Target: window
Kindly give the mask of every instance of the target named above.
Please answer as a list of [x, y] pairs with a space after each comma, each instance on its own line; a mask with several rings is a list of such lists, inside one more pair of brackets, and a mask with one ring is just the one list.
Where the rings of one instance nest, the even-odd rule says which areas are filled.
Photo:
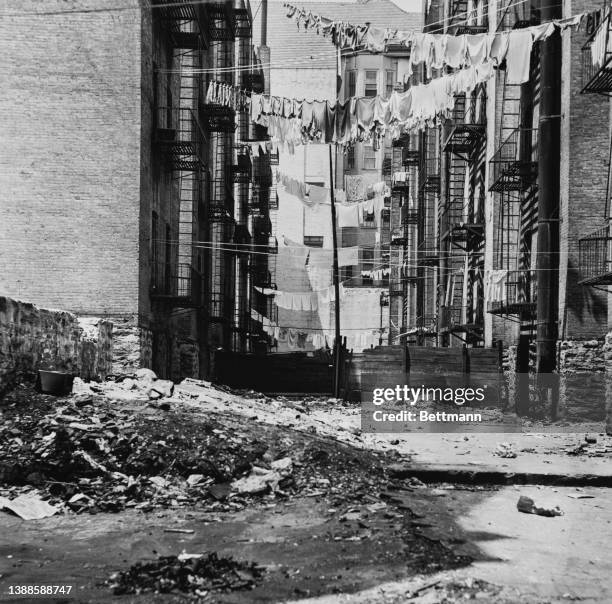
[[159, 218], [157, 212], [153, 211], [152, 213], [151, 234], [151, 250], [152, 256], [151, 260], [152, 264], [152, 282], [155, 287], [159, 286], [160, 272], [160, 267], [159, 265], [160, 257], [159, 253], [160, 249], [158, 237], [159, 237]]
[[374, 211], [370, 212], [369, 213], [365, 207], [362, 210], [361, 222], [363, 226], [375, 226], [374, 219], [375, 219], [375, 215]]
[[[361, 261], [361, 271], [371, 271], [375, 270], [374, 261], [374, 249], [369, 249], [364, 248], [360, 249]], [[362, 276], [362, 284], [366, 285], [367, 284], [369, 285], [373, 283], [372, 277]]]
[[172, 93], [169, 87], [166, 90], [166, 124], [167, 128], [172, 128], [176, 126], [173, 124], [172, 107], [173, 101], [172, 97]]
[[356, 85], [357, 73], [354, 69], [348, 72], [348, 77], [347, 96], [352, 97], [356, 96]]
[[365, 86], [364, 97], [375, 97], [377, 94], [378, 85], [377, 87], [378, 71], [374, 70], [365, 70]]
[[172, 288], [172, 279], [171, 275], [172, 269], [172, 260], [171, 237], [171, 232], [170, 227], [168, 223], [166, 223], [165, 228], [165, 291], [169, 293]]
[[376, 152], [371, 144], [364, 145], [363, 158], [363, 170], [376, 170]]
[[341, 281], [349, 281], [345, 284], [350, 287], [355, 285], [355, 281], [353, 279], [353, 266], [346, 266], [344, 267], [340, 267], [340, 277]]
[[303, 242], [305, 246], [321, 248], [323, 247], [323, 236], [310, 236], [304, 235]]
[[385, 95], [387, 98], [391, 96], [396, 82], [396, 78], [395, 71], [391, 70], [387, 70], [385, 74]]
[[351, 170], [355, 168], [355, 151], [354, 146], [350, 146], [347, 151], [346, 155], [347, 165], [347, 169]]

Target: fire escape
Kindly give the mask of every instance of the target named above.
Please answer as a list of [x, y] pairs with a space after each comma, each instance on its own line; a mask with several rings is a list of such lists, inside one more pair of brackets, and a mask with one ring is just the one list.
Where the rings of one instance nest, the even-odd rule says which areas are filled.
[[[199, 116], [210, 141], [208, 210], [207, 214], [208, 234], [207, 265], [208, 269], [207, 290], [209, 301], [208, 326], [215, 339], [215, 345], [231, 350], [234, 345], [232, 334], [236, 293], [236, 265], [233, 246], [236, 227], [234, 215], [234, 183], [232, 169], [234, 162], [234, 135], [236, 124], [234, 107], [211, 102], [202, 97], [199, 107]], [[203, 8], [207, 16], [210, 34], [209, 63], [209, 80], [234, 86], [235, 82], [234, 68], [235, 42], [235, 25], [234, 10], [231, 2], [206, 3]]]
[[[522, 86], [508, 84], [505, 77], [505, 69], [499, 69], [504, 78], [501, 96], [501, 113], [499, 134], [499, 146], [490, 161], [490, 191], [495, 193], [497, 204], [495, 226], [495, 252], [493, 270], [488, 278], [492, 281], [487, 295], [488, 312], [520, 324], [521, 334], [532, 339], [535, 334], [536, 302], [536, 278], [532, 250], [534, 238], [537, 231], [537, 217], [538, 131], [533, 126], [535, 109], [539, 103], [540, 67], [538, 47], [533, 48], [530, 81]], [[529, 15], [530, 7], [516, 6], [509, 2], [499, 22], [499, 29], [516, 29], [534, 24]]]
[[[245, 106], [237, 106], [235, 114], [238, 140], [235, 146], [230, 171], [234, 189], [234, 213], [235, 227], [233, 236], [235, 272], [236, 276], [235, 283], [234, 314], [232, 323], [233, 351], [248, 352], [250, 343], [251, 304], [249, 271], [253, 241], [252, 233], [249, 222], [249, 200], [252, 193], [251, 184], [253, 169], [248, 145], [240, 140], [240, 135], [248, 125], [249, 116]], [[234, 7], [234, 29], [236, 41], [238, 80], [241, 89], [245, 89], [243, 73], [249, 69], [253, 61], [251, 12], [248, 7], [240, 3]]]
[[[271, 296], [261, 293], [263, 289], [276, 289], [276, 256], [278, 252], [278, 243], [276, 237], [276, 226], [278, 203], [275, 180], [271, 169], [279, 163], [279, 154], [270, 143], [266, 128], [252, 123], [247, 108], [238, 115], [238, 137], [241, 150], [238, 159], [255, 143], [253, 152], [248, 157], [248, 171], [246, 156], [242, 157], [244, 168], [240, 168], [238, 163], [234, 168], [234, 178], [242, 180], [248, 195], [245, 199], [243, 219], [251, 235], [251, 252], [248, 265], [248, 273], [249, 277], [248, 290], [250, 305], [246, 332], [249, 351], [265, 353], [276, 345], [274, 339], [264, 331], [262, 323], [251, 318], [251, 309], [271, 324], [278, 324], [278, 309]], [[258, 66], [240, 72], [242, 88], [251, 92], [264, 93], [264, 83], [263, 70]], [[248, 64], [253, 65], [254, 61], [249, 59]]]
[[[171, 171], [173, 179], [178, 183], [179, 205], [178, 241], [172, 241], [167, 231], [162, 246], [154, 245], [151, 286], [151, 301], [159, 307], [171, 309], [189, 308], [202, 309], [205, 304], [202, 270], [203, 262], [202, 254], [193, 244], [200, 239], [205, 189], [204, 185], [206, 136], [198, 119], [197, 109], [202, 82], [201, 77], [202, 57], [207, 44], [206, 18], [200, 6], [185, 2], [172, 5], [160, 5], [155, 11], [162, 29], [171, 42], [174, 56], [180, 67], [178, 104], [174, 101], [168, 85], [165, 99], [159, 100], [159, 74], [155, 73], [154, 83], [156, 103], [154, 109], [154, 143], [167, 170]], [[158, 253], [163, 246], [163, 254]]]
[[440, 304], [439, 329], [443, 344], [449, 345], [448, 335], [452, 335], [466, 344], [477, 346], [482, 344], [484, 323], [482, 296], [474, 293], [482, 291], [483, 258], [484, 250], [484, 185], [486, 142], [486, 96], [484, 86], [480, 86], [468, 97], [464, 94], [456, 96], [453, 117], [446, 126], [442, 147], [445, 157], [446, 178], [444, 196], [439, 206], [438, 227], [441, 254], [440, 277], [442, 288]]
[[419, 160], [418, 150], [411, 148], [414, 144], [408, 135], [393, 142], [388, 160], [383, 167], [383, 174], [391, 192], [390, 223], [390, 253], [389, 264], [390, 268], [389, 287], [390, 321], [389, 342], [394, 343], [399, 335], [407, 331], [407, 318], [414, 314], [410, 312], [413, 298], [413, 288], [416, 284], [416, 232], [418, 221], [418, 211], [414, 196]]
[[440, 139], [440, 128], [436, 126], [425, 129], [420, 135], [419, 148], [418, 181], [416, 279], [416, 302], [415, 315], [416, 341], [418, 345], [424, 345], [427, 338], [437, 338], [437, 317], [434, 309], [437, 297], [437, 277], [436, 273], [440, 258], [437, 237], [436, 210], [440, 193], [441, 168]]
[[[612, 165], [609, 164], [608, 173], [607, 189], [604, 201], [604, 218], [602, 226], [592, 233], [580, 239], [579, 244], [579, 269], [582, 277], [581, 284], [608, 292], [612, 281], [612, 225], [610, 207], [610, 200], [612, 193]], [[583, 80], [582, 93], [597, 93], [608, 96], [612, 96], [612, 16], [608, 10], [599, 23], [591, 23], [591, 33], [582, 50]], [[612, 156], [612, 142], [610, 150]]]

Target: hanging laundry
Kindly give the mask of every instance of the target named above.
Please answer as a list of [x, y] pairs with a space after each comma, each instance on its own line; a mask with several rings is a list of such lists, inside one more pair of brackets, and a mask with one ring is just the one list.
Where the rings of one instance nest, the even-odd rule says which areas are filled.
[[490, 270], [485, 271], [484, 282], [484, 292], [485, 300], [492, 302], [503, 302], [506, 298], [506, 286], [508, 271], [506, 270]]
[[336, 207], [337, 221], [338, 228], [355, 227], [359, 227], [359, 207], [356, 203], [348, 206], [340, 205]]
[[359, 246], [354, 246], [352, 247], [342, 248], [338, 249], [338, 267], [350, 266], [354, 266], [359, 264]]
[[516, 30], [509, 38], [509, 44], [506, 58], [507, 70], [507, 84], [514, 85], [525, 83], [529, 80], [530, 70], [530, 60], [533, 43], [533, 36], [531, 31], [527, 30]]

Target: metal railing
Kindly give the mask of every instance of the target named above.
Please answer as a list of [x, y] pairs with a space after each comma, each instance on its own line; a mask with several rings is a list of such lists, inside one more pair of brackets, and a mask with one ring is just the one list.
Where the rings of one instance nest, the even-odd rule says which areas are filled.
[[182, 49], [198, 49], [203, 48], [207, 45], [208, 24], [202, 5], [188, 0], [182, 0], [178, 2], [168, 3], [164, 0], [153, 0], [152, 4], [161, 23], [169, 31], [174, 47]]
[[599, 93], [608, 94], [612, 93], [612, 39], [610, 34], [612, 29], [612, 20], [609, 12], [603, 18], [599, 25], [591, 35], [582, 48], [582, 93]]
[[203, 305], [202, 287], [203, 277], [191, 264], [180, 263], [176, 264], [161, 262], [152, 264], [151, 283], [151, 295], [153, 299], [165, 301], [173, 306], [184, 307], [199, 307]]
[[579, 240], [579, 267], [581, 278], [580, 284], [588, 285], [607, 285], [612, 284], [612, 236], [611, 227], [608, 225]]
[[[497, 292], [493, 291], [485, 292], [488, 297], [488, 311], [495, 314], [519, 314], [530, 311], [534, 309], [537, 301], [537, 275], [535, 270], [531, 269], [527, 270], [520, 270], [508, 271], [505, 279], [500, 286], [501, 291]], [[497, 299], [491, 299], [492, 296]]]
[[493, 177], [490, 191], [524, 191], [536, 180], [538, 167], [537, 160], [538, 153], [537, 138], [538, 129], [528, 129], [516, 128], [502, 143], [490, 161], [493, 168]]
[[175, 168], [195, 170], [201, 167], [202, 163], [201, 158], [206, 139], [205, 134], [194, 111], [188, 108], [160, 106], [156, 108], [155, 116], [156, 136], [156, 142], [167, 151], [173, 162]]
[[484, 223], [483, 208], [484, 210], [484, 196], [478, 199], [474, 199], [459, 197], [453, 197], [447, 200], [442, 207], [440, 224], [442, 236], [446, 231], [462, 225], [467, 225], [480, 224]]
[[467, 322], [467, 315], [468, 309], [466, 306], [455, 305], [451, 306], [444, 306], [440, 308], [439, 323], [439, 329], [442, 331], [451, 331], [463, 325]]

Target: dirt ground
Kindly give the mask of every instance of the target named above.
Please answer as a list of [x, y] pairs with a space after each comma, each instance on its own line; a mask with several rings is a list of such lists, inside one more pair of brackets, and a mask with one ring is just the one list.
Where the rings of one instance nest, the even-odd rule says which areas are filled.
[[[455, 602], [470, 599], [493, 603], [527, 602], [612, 601], [612, 564], [606, 554], [611, 533], [612, 495], [604, 488], [471, 485], [447, 482], [425, 483], [410, 477], [396, 478], [387, 469], [397, 463], [410, 464], [414, 457], [386, 446], [367, 447], [357, 430], [335, 425], [333, 412], [327, 424], [319, 403], [314, 421], [307, 402], [254, 400], [210, 389], [203, 397], [172, 398], [165, 408], [103, 396], [81, 408], [72, 406], [72, 398], [45, 397], [26, 389], [0, 403], [3, 430], [0, 434], [0, 497], [35, 490], [61, 510], [53, 517], [27, 521], [0, 511], [0, 601], [13, 602], [296, 602]], [[114, 595], [111, 577], [137, 564], [183, 553], [196, 554], [205, 552], [256, 564], [262, 572], [250, 589], [205, 590], [198, 595], [177, 592]], [[120, 487], [122, 479], [75, 464], [74, 486], [50, 488], [58, 480], [48, 454], [42, 466], [37, 442], [66, 415], [75, 425], [74, 413], [80, 414], [77, 426], [93, 417], [102, 417], [102, 426], [129, 424], [134, 451], [125, 451], [110, 429], [96, 459], [112, 458], [118, 473], [140, 472], [129, 488]], [[293, 470], [278, 485], [253, 494], [235, 493], [236, 483], [258, 466], [265, 469], [290, 456]], [[69, 596], [10, 596], [10, 585], [73, 585]], [[523, 493], [540, 503], [560, 506], [565, 514], [551, 518], [519, 513], [515, 503]], [[79, 434], [84, 426], [68, 429], [72, 456], [90, 442]], [[270, 411], [281, 408], [297, 422], [270, 421], [262, 410], [268, 401]], [[223, 464], [195, 466], [190, 451], [223, 459]], [[89, 494], [87, 507], [67, 503], [75, 489]], [[200, 484], [189, 488], [185, 482], [195, 469], [205, 475]], [[176, 438], [168, 452], [159, 454], [159, 438]], [[150, 478], [163, 477], [168, 486], [151, 490]], [[212, 487], [235, 485], [220, 497]], [[210, 397], [224, 401], [221, 408], [211, 409]], [[68, 405], [70, 412], [57, 419], [57, 409]], [[17, 461], [22, 469], [18, 476], [8, 468]]]

